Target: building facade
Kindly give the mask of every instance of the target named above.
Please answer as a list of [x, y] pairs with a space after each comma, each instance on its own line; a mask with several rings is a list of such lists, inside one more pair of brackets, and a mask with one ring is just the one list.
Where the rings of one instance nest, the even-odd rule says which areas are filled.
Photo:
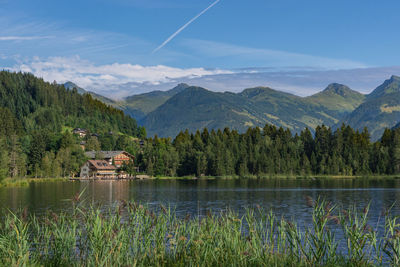
[[116, 171], [117, 168], [106, 161], [104, 160], [88, 160], [81, 168], [80, 177], [83, 178], [115, 178], [117, 174]]
[[90, 152], [85, 152], [86, 157], [93, 160], [97, 158], [98, 159], [102, 159], [106, 161], [111, 165], [113, 165], [118, 168], [121, 168], [124, 163], [128, 165], [129, 163], [133, 164], [134, 162], [135, 157], [129, 153], [125, 151], [88, 151]]

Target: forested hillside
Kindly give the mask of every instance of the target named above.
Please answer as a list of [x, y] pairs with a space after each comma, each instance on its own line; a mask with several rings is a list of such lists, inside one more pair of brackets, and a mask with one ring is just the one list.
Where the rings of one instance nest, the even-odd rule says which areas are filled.
[[38, 176], [43, 171], [59, 176], [77, 173], [84, 159], [83, 152], [79, 145], [79, 141], [71, 133], [72, 128], [78, 127], [87, 129], [90, 133], [95, 133], [101, 138], [112, 132], [116, 140], [119, 135], [134, 136], [145, 136], [144, 128], [138, 127], [136, 121], [119, 110], [107, 105], [87, 94], [81, 95], [75, 90], [68, 90], [62, 85], [48, 83], [30, 74], [0, 71], [0, 126], [0, 175], [0, 179], [9, 176], [23, 176], [27, 174]]

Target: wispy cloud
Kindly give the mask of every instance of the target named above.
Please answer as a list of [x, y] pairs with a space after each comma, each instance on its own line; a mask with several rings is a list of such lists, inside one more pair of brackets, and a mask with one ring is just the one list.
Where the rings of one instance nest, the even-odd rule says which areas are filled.
[[192, 23], [218, 3], [221, 0], [217, 0], [214, 2], [201, 12], [190, 20], [184, 25], [180, 28], [168, 38], [159, 46], [152, 52], [154, 53], [162, 48], [178, 35], [180, 33]]
[[[180, 8], [192, 8], [194, 4], [195, 5], [201, 5], [200, 1], [195, 3], [191, 1], [183, 0], [167, 1], [163, 0], [144, 0], [146, 1], [140, 0], [113, 0], [112, 3], [114, 4], [118, 4], [123, 6], [132, 7], [136, 7], [150, 9], [168, 9], [175, 8], [173, 9]], [[109, 0], [100, 0], [98, 1], [109, 2]]]
[[0, 36], [0, 41], [26, 41], [42, 39], [46, 39], [55, 38], [52, 36]]
[[[213, 59], [219, 67], [224, 67], [226, 65], [241, 67], [246, 66], [275, 67], [309, 67], [323, 69], [347, 69], [368, 67], [366, 64], [352, 60], [311, 55], [293, 52], [272, 49], [247, 47], [237, 45], [205, 40], [191, 39], [183, 39], [180, 43], [183, 48], [198, 57], [212, 57]], [[240, 66], [236, 64], [240, 62]]]

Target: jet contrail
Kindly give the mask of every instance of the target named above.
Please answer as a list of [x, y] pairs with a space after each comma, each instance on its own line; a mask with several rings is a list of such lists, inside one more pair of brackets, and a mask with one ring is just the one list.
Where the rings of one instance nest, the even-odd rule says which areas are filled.
[[193, 18], [180, 28], [167, 39], [158, 47], [154, 50], [153, 51], [152, 53], [154, 53], [161, 49], [162, 48], [174, 38], [188, 26], [197, 19], [210, 9], [220, 1], [221, 0], [217, 0], [214, 2], [209, 6]]

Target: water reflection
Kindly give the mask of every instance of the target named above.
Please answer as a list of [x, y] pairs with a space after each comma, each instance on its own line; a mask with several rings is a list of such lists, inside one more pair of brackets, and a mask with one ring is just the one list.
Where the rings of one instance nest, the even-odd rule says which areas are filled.
[[389, 180], [376, 180], [372, 179], [356, 180], [349, 179], [345, 180], [326, 179], [312, 180], [301, 179], [297, 180], [273, 180], [169, 180], [118, 181], [32, 183], [29, 187], [13, 188], [0, 188], [0, 207], [15, 210], [27, 207], [31, 213], [41, 214], [50, 209], [56, 211], [71, 209], [72, 203], [68, 200], [78, 193], [84, 191], [83, 196], [86, 205], [99, 205], [104, 208], [108, 208], [114, 205], [118, 200], [134, 201], [147, 204], [153, 208], [158, 208], [160, 204], [176, 208], [177, 215], [185, 215], [189, 213], [193, 215], [204, 215], [209, 210], [216, 212], [222, 211], [229, 208], [241, 213], [248, 207], [259, 205], [265, 208], [274, 210], [278, 216], [296, 219], [300, 224], [310, 222], [310, 209], [304, 200], [305, 196], [310, 196], [315, 199], [321, 197], [333, 203], [346, 207], [353, 205], [362, 208], [371, 203], [371, 220], [377, 223], [383, 211], [395, 203], [393, 212], [398, 214], [400, 210], [399, 202], [400, 198], [400, 181], [395, 179]]

